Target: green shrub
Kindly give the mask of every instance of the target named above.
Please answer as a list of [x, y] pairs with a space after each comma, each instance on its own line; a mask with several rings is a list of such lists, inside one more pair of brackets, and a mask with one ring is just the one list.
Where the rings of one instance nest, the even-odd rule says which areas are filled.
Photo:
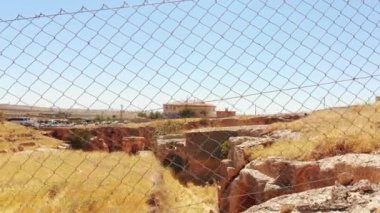
[[221, 144], [221, 159], [222, 157], [224, 159], [228, 157], [228, 154], [231, 147], [230, 148], [230, 144], [228, 140], [224, 142]]
[[148, 118], [153, 120], [158, 119], [164, 118], [163, 117], [162, 113], [161, 113], [157, 111], [158, 112], [151, 112], [148, 114], [144, 112], [140, 112], [136, 115], [138, 115], [138, 117], [143, 118]]
[[54, 117], [59, 118], [65, 118], [66, 119], [70, 117], [72, 115], [70, 113], [66, 112], [59, 112], [55, 114]]
[[179, 116], [182, 118], [190, 118], [195, 117], [195, 112], [193, 110], [186, 108], [184, 109], [179, 111]]
[[163, 118], [162, 114], [159, 112], [150, 112], [149, 117], [151, 119], [159, 119]]
[[163, 122], [156, 127], [154, 135], [157, 136], [165, 135], [170, 134], [175, 134], [180, 133], [183, 129], [183, 123], [181, 122], [168, 120], [168, 121]]
[[90, 130], [84, 129], [76, 129], [72, 131], [68, 138], [70, 144], [73, 149], [83, 149], [85, 145], [89, 142], [92, 136], [93, 136]]
[[142, 118], [146, 118], [149, 116], [144, 112], [138, 112], [137, 116]]
[[94, 120], [97, 122], [105, 121], [104, 120], [104, 116], [102, 115], [96, 115]]

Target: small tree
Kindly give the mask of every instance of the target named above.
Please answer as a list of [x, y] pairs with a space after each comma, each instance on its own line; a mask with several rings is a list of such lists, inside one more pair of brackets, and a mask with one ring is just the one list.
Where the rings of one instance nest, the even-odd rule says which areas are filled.
[[161, 119], [164, 118], [163, 114], [160, 112], [156, 112], [156, 115], [157, 119]]
[[149, 116], [147, 116], [151, 119], [159, 119], [163, 118], [162, 114], [159, 112], [150, 112]]
[[97, 122], [100, 122], [104, 120], [103, 115], [96, 115], [95, 119], [93, 119]]
[[195, 117], [195, 112], [193, 110], [186, 108], [184, 109], [179, 111], [179, 116], [182, 118], [190, 118]]
[[72, 115], [70, 113], [66, 112], [59, 112], [55, 114], [55, 117], [58, 118], [65, 118], [66, 119], [70, 117]]
[[70, 135], [69, 135], [68, 139], [73, 149], [83, 149], [85, 145], [89, 142], [92, 136], [92, 134], [90, 130], [84, 129], [74, 129]]
[[147, 114], [144, 112], [140, 112], [136, 115], [138, 115], [138, 117], [145, 118], [147, 118]]

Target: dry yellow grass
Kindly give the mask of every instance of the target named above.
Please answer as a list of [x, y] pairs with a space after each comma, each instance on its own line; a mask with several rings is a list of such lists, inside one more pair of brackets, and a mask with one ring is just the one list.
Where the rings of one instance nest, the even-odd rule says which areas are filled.
[[5, 154], [0, 154], [0, 208], [2, 212], [12, 212], [16, 211], [25, 212], [134, 212], [145, 212], [149, 210], [148, 200], [154, 196], [161, 212], [207, 212], [211, 209], [215, 209], [217, 200], [216, 186], [202, 187], [192, 186], [186, 187], [177, 182], [168, 170], [164, 169], [150, 152], [144, 152], [137, 156], [129, 156], [123, 153], [89, 153], [73, 151], [52, 151], [50, 152], [40, 152]]
[[332, 109], [314, 112], [308, 117], [289, 123], [277, 123], [270, 126], [270, 130], [289, 129], [303, 134], [299, 139], [282, 139], [278, 142], [268, 147], [259, 147], [246, 151], [251, 155], [253, 159], [264, 157], [277, 156], [292, 159], [306, 160], [319, 159], [325, 157], [348, 153], [367, 153], [379, 149], [380, 145], [380, 106], [376, 105], [365, 105], [361, 106], [354, 106], [347, 108]]
[[[25, 127], [14, 123], [9, 122], [0, 123], [0, 150], [8, 152], [13, 150], [18, 151], [21, 146], [25, 150], [29, 150], [34, 149], [38, 147], [56, 147], [62, 142], [58, 140], [48, 137], [44, 136], [40, 131]], [[29, 143], [29, 145], [22, 145]], [[31, 145], [34, 143], [36, 145]]]

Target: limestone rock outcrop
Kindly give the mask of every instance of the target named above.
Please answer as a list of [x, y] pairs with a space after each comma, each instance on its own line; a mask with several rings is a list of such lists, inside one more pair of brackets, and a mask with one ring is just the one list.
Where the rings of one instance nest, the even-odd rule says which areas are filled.
[[320, 188], [334, 185], [337, 182], [345, 185], [357, 182], [364, 179], [367, 179], [372, 182], [380, 182], [380, 155], [366, 154], [348, 154], [344, 155], [327, 158], [317, 161], [294, 161], [277, 158], [272, 158], [252, 161], [243, 168], [238, 175], [220, 194], [220, 209], [224, 209], [228, 212], [239, 212], [245, 210], [254, 205], [257, 205], [270, 199], [281, 195], [306, 191], [312, 189]]
[[244, 136], [241, 136], [237, 137], [231, 137], [228, 141], [230, 149], [229, 148], [228, 157], [232, 162], [232, 165], [234, 168], [239, 170], [247, 164], [248, 158], [249, 156], [246, 155], [245, 150], [252, 147], [263, 145], [261, 146], [266, 146], [270, 145], [275, 142], [273, 138], [267, 137], [254, 137]]
[[293, 139], [299, 138], [302, 134], [298, 132], [294, 132], [290, 130], [278, 130], [268, 133], [266, 132], [267, 126], [263, 125], [247, 128], [242, 128], [237, 131], [239, 136], [235, 137], [230, 137], [228, 141], [230, 149], [229, 148], [228, 159], [232, 160], [232, 165], [235, 169], [239, 170], [247, 164], [249, 160], [249, 156], [244, 152], [248, 149], [258, 146], [262, 146], [264, 147], [269, 146], [276, 142], [277, 140], [282, 138]]
[[287, 195], [279, 196], [259, 205], [253, 206], [244, 212], [249, 213], [258, 213], [299, 212], [340, 212], [363, 213], [380, 212], [380, 185], [372, 184], [367, 180], [361, 180], [353, 185], [344, 186], [339, 184], [332, 186], [310, 190], [304, 192]]

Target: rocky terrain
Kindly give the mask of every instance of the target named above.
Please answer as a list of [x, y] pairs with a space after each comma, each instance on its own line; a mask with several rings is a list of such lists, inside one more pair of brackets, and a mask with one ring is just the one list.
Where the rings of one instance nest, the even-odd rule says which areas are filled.
[[326, 110], [313, 113], [309, 116], [292, 122], [258, 126], [250, 135], [246, 134], [230, 137], [228, 141], [229, 147], [228, 157], [222, 161], [225, 172], [219, 184], [219, 208], [221, 212], [354, 212], [380, 212], [380, 205], [379, 182], [380, 184], [379, 125], [380, 118], [377, 107], [368, 105], [341, 109]]
[[[375, 123], [379, 122], [377, 116], [371, 116], [374, 121], [354, 115], [371, 115], [371, 109], [366, 108], [362, 111], [353, 107], [346, 118], [336, 117], [336, 112], [317, 112], [305, 117], [305, 114], [298, 114], [241, 118], [180, 120], [161, 121], [135, 126], [103, 126], [86, 129], [90, 133], [91, 137], [82, 148], [85, 151], [115, 152], [120, 151], [133, 155], [143, 150], [151, 150], [163, 166], [171, 168], [177, 180], [184, 185], [193, 184], [206, 187], [212, 185], [218, 185], [218, 203], [220, 212], [341, 212], [376, 212], [379, 206], [380, 161], [378, 137]], [[50, 136], [67, 142], [75, 130], [68, 128], [55, 128], [50, 130]], [[327, 123], [320, 123], [322, 117]], [[341, 132], [350, 128], [351, 132]], [[363, 132], [362, 128], [367, 128], [368, 132]]]
[[[82, 148], [87, 151], [109, 151], [107, 152], [132, 150], [131, 147], [134, 144], [129, 145], [124, 141], [130, 141], [127, 137], [142, 137], [139, 143], [139, 149], [143, 148], [144, 149], [153, 150], [155, 146], [156, 137], [174, 134], [184, 134], [188, 131], [195, 130], [194, 132], [200, 131], [202, 136], [206, 132], [216, 132], [214, 131], [224, 132], [229, 129], [232, 128], [234, 132], [239, 132], [239, 135], [244, 134], [251, 134], [248, 132], [255, 128], [254, 126], [262, 124], [270, 124], [278, 122], [287, 122], [295, 120], [305, 116], [304, 114], [285, 114], [283, 115], [242, 117], [238, 117], [218, 119], [202, 119], [166, 120], [150, 122], [135, 125], [115, 126], [100, 126], [87, 128], [85, 127], [79, 127], [45, 128], [44, 130], [50, 132], [49, 136], [65, 141], [69, 141], [69, 136], [75, 132], [75, 130], [85, 130], [89, 131], [93, 138]], [[233, 135], [227, 135], [227, 139]], [[145, 142], [144, 146], [140, 145]]]
[[39, 149], [50, 148], [55, 148], [63, 143], [62, 141], [49, 137], [45, 136], [44, 133], [37, 130], [12, 123], [6, 122], [0, 124], [0, 154], [5, 153], [13, 153], [22, 151]]
[[292, 212], [296, 213], [305, 212], [334, 212], [369, 213], [373, 212], [376, 213], [380, 212], [380, 185], [372, 184], [367, 180], [362, 180], [352, 185], [347, 185], [335, 184], [335, 185], [293, 194], [289, 195], [280, 196], [262, 204], [254, 206], [243, 212], [256, 213]]
[[238, 176], [231, 181], [222, 191], [220, 199], [221, 209], [225, 209], [229, 212], [239, 212], [245, 210], [254, 205], [260, 204], [275, 197], [286, 194], [296, 193], [331, 186], [337, 183], [344, 185], [350, 185], [365, 180], [375, 183], [380, 182], [380, 155], [368, 154], [349, 154], [345, 155], [327, 158], [317, 161], [293, 161], [276, 158], [271, 158], [263, 160], [256, 160], [249, 163], [239, 172]]

